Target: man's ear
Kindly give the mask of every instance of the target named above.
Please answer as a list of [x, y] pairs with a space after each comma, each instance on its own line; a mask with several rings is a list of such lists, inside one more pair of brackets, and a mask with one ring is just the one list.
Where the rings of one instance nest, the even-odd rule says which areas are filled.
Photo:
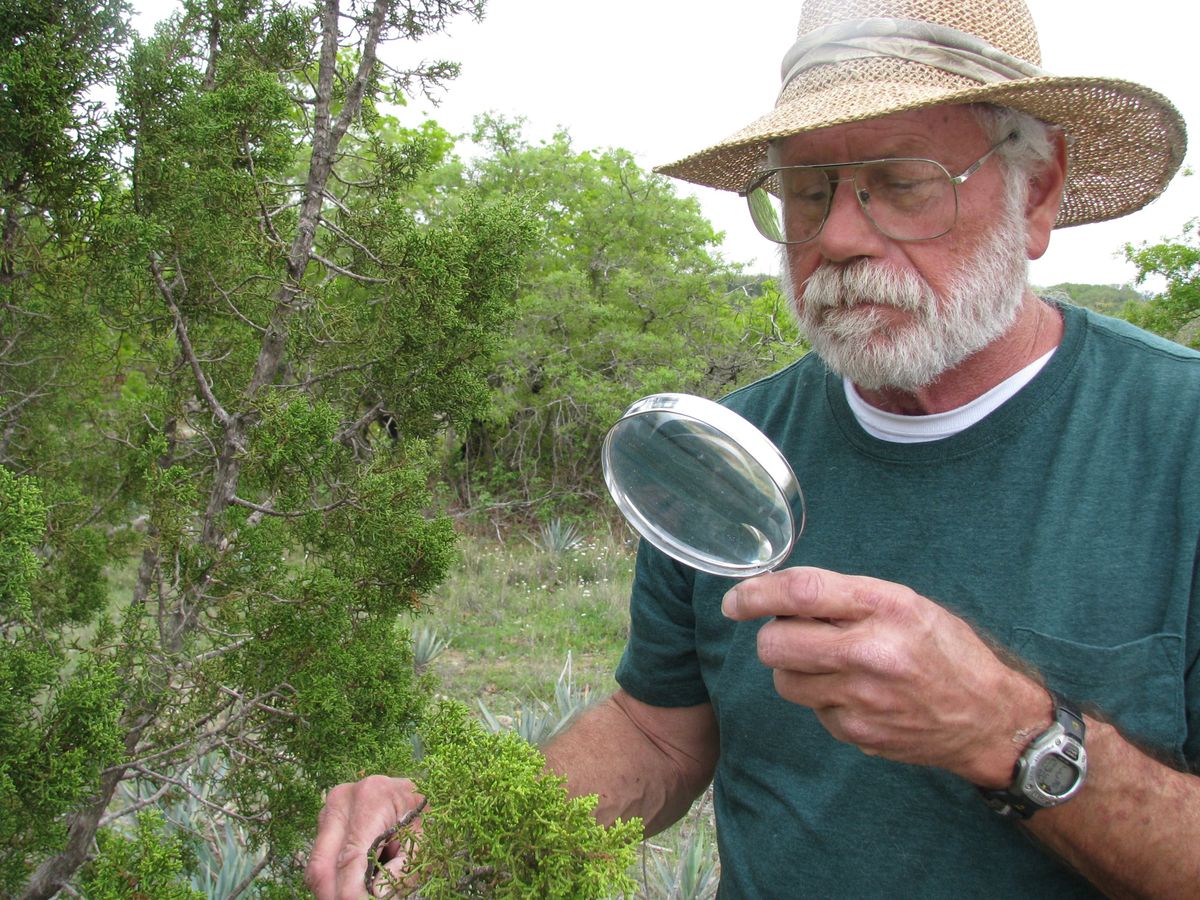
[[1061, 132], [1056, 132], [1053, 138], [1055, 146], [1052, 158], [1030, 177], [1029, 190], [1025, 213], [1027, 229], [1026, 240], [1027, 257], [1032, 260], [1040, 258], [1048, 247], [1050, 236], [1062, 202], [1068, 162], [1066, 136]]

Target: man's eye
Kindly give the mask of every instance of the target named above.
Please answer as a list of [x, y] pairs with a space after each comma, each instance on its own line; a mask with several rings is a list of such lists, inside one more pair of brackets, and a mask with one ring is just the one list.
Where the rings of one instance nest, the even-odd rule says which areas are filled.
[[824, 204], [830, 194], [827, 189], [812, 188], [793, 194], [795, 201], [805, 204], [811, 205]]
[[824, 206], [828, 201], [830, 194], [830, 187], [828, 183], [808, 181], [800, 182], [794, 181], [786, 186], [785, 196], [789, 203], [807, 206]]
[[903, 207], [919, 206], [929, 201], [934, 193], [936, 182], [930, 179], [889, 178], [877, 180], [872, 186], [871, 195], [877, 199]]
[[885, 171], [870, 179], [870, 189], [874, 194], [884, 193], [899, 196], [927, 190], [931, 183], [931, 179], [923, 174], [907, 173], [896, 171]]

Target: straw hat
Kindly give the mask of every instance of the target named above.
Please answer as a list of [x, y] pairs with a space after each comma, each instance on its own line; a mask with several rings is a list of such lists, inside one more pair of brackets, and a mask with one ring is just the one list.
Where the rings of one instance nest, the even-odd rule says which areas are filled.
[[1053, 76], [1042, 72], [1037, 32], [1024, 0], [804, 0], [796, 44], [784, 59], [784, 85], [773, 111], [715, 146], [658, 169], [663, 174], [719, 189], [741, 191], [764, 163], [769, 140], [876, 117], [944, 104], [991, 103], [1015, 109], [1062, 128], [1070, 140], [1068, 178], [1056, 228], [1111, 219], [1139, 209], [1159, 195], [1181, 165], [1186, 145], [1185, 125], [1179, 112], [1161, 95], [1136, 83], [1102, 78]]

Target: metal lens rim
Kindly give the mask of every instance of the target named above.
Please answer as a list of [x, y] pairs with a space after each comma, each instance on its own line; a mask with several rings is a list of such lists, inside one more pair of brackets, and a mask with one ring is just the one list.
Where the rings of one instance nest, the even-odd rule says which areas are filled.
[[[818, 227], [810, 237], [794, 240], [787, 240], [781, 215], [775, 214], [772, 222], [763, 222], [763, 208], [771, 209], [773, 194], [762, 185], [773, 175], [787, 169], [819, 169], [823, 170], [849, 168], [855, 169], [865, 166], [896, 162], [917, 162], [931, 164], [944, 175], [950, 188], [953, 201], [953, 210], [946, 227], [933, 235], [918, 237], [900, 237], [890, 233], [878, 223], [867, 207], [862, 206], [860, 201], [859, 207], [875, 229], [891, 240], [907, 243], [935, 240], [950, 232], [956, 226], [959, 209], [958, 182], [945, 166], [935, 160], [915, 157], [892, 158], [860, 161], [838, 165], [820, 165], [774, 166], [759, 172], [740, 193], [747, 201], [752, 219], [760, 235], [773, 242], [782, 245], [797, 245], [810, 242], [819, 236], [827, 223], [833, 200], [832, 191], [824, 214]], [[839, 183], [853, 179], [838, 179]]]
[[[621, 512], [638, 533], [666, 555], [690, 567], [719, 576], [744, 578], [770, 571], [786, 559], [804, 527], [806, 515], [804, 500], [797, 477], [787, 460], [770, 439], [739, 414], [713, 401], [693, 395], [676, 393], [662, 393], [648, 396], [633, 403], [607, 433], [602, 448], [602, 469], [607, 488]], [[613, 457], [622, 427], [632, 419], [650, 413], [664, 413], [699, 424], [708, 432], [722, 437], [744, 452], [746, 459], [763, 470], [776, 489], [776, 500], [784, 511], [790, 526], [790, 539], [765, 562], [750, 564], [724, 563], [696, 554], [691, 548], [660, 528], [642, 512], [617, 478]]]

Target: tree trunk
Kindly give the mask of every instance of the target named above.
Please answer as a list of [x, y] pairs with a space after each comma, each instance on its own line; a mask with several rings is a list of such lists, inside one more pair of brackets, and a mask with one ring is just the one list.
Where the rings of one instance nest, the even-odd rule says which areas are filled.
[[[275, 295], [275, 309], [260, 347], [253, 375], [243, 391], [243, 399], [250, 400], [276, 379], [281, 368], [296, 300], [311, 259], [327, 186], [340, 142], [359, 113], [364, 95], [375, 68], [378, 45], [382, 35], [389, 0], [375, 0], [361, 47], [360, 63], [336, 121], [331, 114], [337, 61], [340, 9], [338, 0], [325, 0], [322, 11], [322, 43], [316, 95], [312, 153], [296, 230], [288, 255], [286, 270]], [[61, 852], [45, 860], [30, 879], [20, 900], [48, 900], [64, 887], [90, 854], [99, 824], [126, 770], [114, 767], [103, 775], [96, 798], [70, 819], [67, 844]], [[237, 492], [248, 421], [243, 413], [234, 413], [227, 421], [201, 526], [200, 543], [218, 553], [225, 535], [219, 522]], [[179, 650], [202, 605], [206, 579], [202, 576], [181, 593], [178, 606], [168, 615], [169, 627], [163, 629], [163, 649], [168, 657]], [[136, 712], [136, 719], [128, 721], [125, 743], [127, 757], [132, 756], [146, 730], [158, 713], [157, 702]]]
[[[45, 860], [33, 874], [19, 900], [47, 900], [57, 894], [89, 857], [100, 820], [108, 807], [124, 774], [124, 768], [115, 768], [107, 771], [101, 778], [98, 793], [88, 805], [74, 814], [70, 820], [66, 845], [61, 852]], [[145, 728], [153, 717], [153, 712], [143, 711], [126, 733], [125, 744], [126, 756], [132, 756]]]

